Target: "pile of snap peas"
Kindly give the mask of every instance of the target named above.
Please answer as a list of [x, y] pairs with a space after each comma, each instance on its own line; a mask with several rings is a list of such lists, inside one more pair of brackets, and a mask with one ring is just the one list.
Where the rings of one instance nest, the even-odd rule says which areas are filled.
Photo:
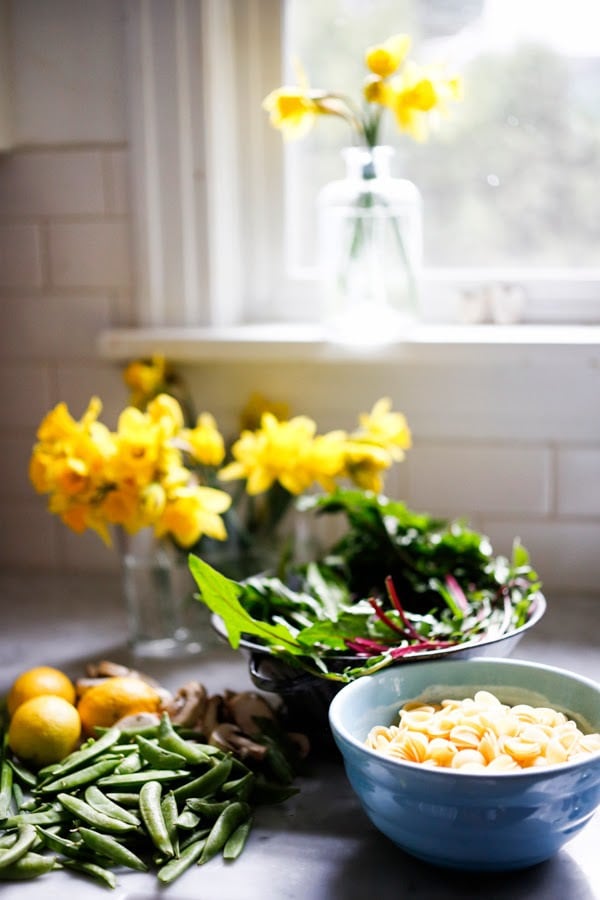
[[256, 806], [280, 802], [296, 793], [294, 762], [286, 749], [266, 733], [261, 738], [269, 748], [260, 769], [251, 768], [239, 759], [174, 726], [165, 712], [157, 725], [126, 732], [115, 725], [84, 744], [60, 762], [33, 773], [11, 755], [4, 734], [0, 767], [0, 881], [31, 879], [56, 869], [70, 869], [114, 889], [118, 883], [114, 869], [125, 868], [140, 871], [154, 871], [160, 883], [169, 885], [193, 864], [204, 864], [220, 853], [225, 860], [234, 860], [241, 854], [251, 829]]

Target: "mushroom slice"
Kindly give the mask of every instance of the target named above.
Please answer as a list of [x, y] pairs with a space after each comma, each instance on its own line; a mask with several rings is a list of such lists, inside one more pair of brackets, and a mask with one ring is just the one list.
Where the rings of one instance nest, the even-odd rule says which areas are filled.
[[160, 723], [160, 718], [158, 714], [149, 712], [141, 712], [143, 713], [131, 714], [123, 717], [116, 722], [117, 727], [123, 730], [129, 730], [133, 731], [159, 725]]
[[275, 719], [275, 713], [269, 704], [263, 697], [252, 691], [246, 691], [234, 694], [225, 700], [230, 716], [243, 733], [251, 736], [260, 733], [261, 729], [255, 719]]
[[256, 760], [260, 760], [264, 759], [268, 749], [265, 745], [259, 744], [244, 735], [234, 723], [221, 723], [211, 732], [209, 742], [213, 745], [226, 752], [232, 752], [241, 759], [251, 758]]
[[310, 742], [308, 736], [302, 733], [288, 732], [286, 736], [293, 745], [298, 755], [299, 759], [303, 760], [307, 757], [310, 751]]
[[203, 685], [195, 681], [191, 681], [181, 687], [177, 691], [162, 709], [168, 713], [169, 717], [174, 724], [192, 727], [203, 717], [207, 704], [207, 692]]

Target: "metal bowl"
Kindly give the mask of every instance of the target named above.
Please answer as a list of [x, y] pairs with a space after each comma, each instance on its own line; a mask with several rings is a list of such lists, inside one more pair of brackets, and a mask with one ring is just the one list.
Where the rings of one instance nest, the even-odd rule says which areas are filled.
[[[251, 680], [257, 689], [278, 695], [284, 702], [286, 716], [295, 729], [307, 733], [315, 745], [330, 746], [332, 741], [328, 723], [329, 704], [343, 686], [345, 682], [332, 681], [305, 671], [291, 661], [291, 657], [282, 657], [258, 642], [241, 637], [239, 648], [247, 658]], [[546, 611], [546, 598], [539, 591], [532, 600], [527, 621], [520, 627], [509, 633], [476, 639], [453, 647], [431, 650], [418, 651], [398, 659], [392, 665], [408, 665], [426, 660], [468, 659], [478, 657], [508, 657], [514, 650], [524, 634], [538, 623]], [[355, 654], [322, 654], [331, 670], [341, 672], [350, 667], [360, 665], [364, 658]], [[220, 617], [213, 615], [211, 620], [213, 628], [226, 641], [227, 631]]]

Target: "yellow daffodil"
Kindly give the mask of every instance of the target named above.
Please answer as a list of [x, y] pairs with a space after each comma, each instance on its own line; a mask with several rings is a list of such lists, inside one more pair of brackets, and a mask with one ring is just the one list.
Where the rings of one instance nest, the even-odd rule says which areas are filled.
[[374, 45], [368, 48], [365, 54], [365, 64], [370, 71], [381, 78], [387, 78], [396, 72], [405, 59], [411, 47], [411, 38], [406, 34], [395, 34], [380, 44]]
[[404, 450], [409, 449], [413, 440], [405, 417], [403, 414], [391, 411], [391, 399], [386, 397], [378, 400], [369, 413], [362, 413], [359, 417], [360, 429], [355, 432], [353, 436], [358, 439], [375, 444], [387, 450], [395, 461], [399, 461], [404, 458]]
[[178, 490], [173, 497], [168, 500], [163, 513], [155, 527], [156, 536], [161, 537], [168, 533], [172, 534], [177, 542], [183, 546], [190, 546], [197, 542], [202, 535], [218, 540], [225, 540], [227, 533], [221, 516], [229, 507], [232, 499], [223, 491], [207, 487], [185, 487]]
[[135, 360], [128, 365], [122, 375], [125, 383], [131, 391], [131, 404], [142, 408], [164, 387], [166, 376], [166, 359], [161, 355], [155, 355], [149, 360]]
[[225, 457], [225, 442], [217, 427], [214, 417], [209, 413], [202, 413], [198, 418], [195, 428], [185, 430], [182, 434], [182, 438], [194, 459], [202, 465], [216, 467], [221, 465]]
[[354, 484], [363, 489], [373, 491], [377, 493], [381, 492], [383, 485], [382, 473], [390, 468], [393, 460], [390, 453], [382, 447], [377, 445], [359, 441], [349, 441], [346, 446], [346, 471], [348, 476]]
[[252, 392], [247, 401], [240, 414], [240, 426], [242, 431], [252, 431], [259, 428], [263, 413], [268, 412], [272, 413], [277, 419], [282, 420], [289, 418], [290, 413], [288, 404], [280, 401], [275, 401], [268, 398], [263, 394], [259, 392]]
[[367, 73], [361, 94], [367, 105], [362, 111], [344, 92], [310, 89], [303, 71], [299, 76], [299, 86], [278, 88], [270, 93], [263, 102], [264, 109], [269, 112], [271, 125], [280, 130], [286, 140], [304, 137], [312, 127], [318, 115], [334, 115], [347, 121], [356, 133], [359, 141], [370, 148], [378, 144], [382, 115], [386, 108], [393, 112], [398, 129], [420, 142], [429, 135], [429, 115], [435, 112], [445, 113], [449, 102], [462, 99], [462, 82], [455, 76], [446, 77], [439, 69], [418, 67], [407, 58], [411, 47], [410, 35], [399, 33], [367, 48], [364, 58]]

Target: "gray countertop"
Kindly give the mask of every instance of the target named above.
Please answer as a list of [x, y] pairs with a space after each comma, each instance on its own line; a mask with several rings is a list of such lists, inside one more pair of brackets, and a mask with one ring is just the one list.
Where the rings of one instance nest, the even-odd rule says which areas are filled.
[[[376, 831], [364, 815], [349, 786], [337, 755], [313, 759], [308, 774], [297, 781], [301, 791], [283, 805], [260, 809], [245, 853], [233, 864], [214, 859], [205, 867], [194, 867], [167, 889], [160, 889], [153, 875], [119, 872], [119, 887], [109, 895], [117, 900], [256, 900], [358, 900], [373, 893], [383, 900], [407, 897], [423, 900], [485, 897], [491, 900], [600, 900], [599, 814], [550, 861], [519, 873], [487, 876], [447, 872], [413, 860]], [[87, 661], [105, 659], [132, 664], [159, 679], [166, 687], [175, 688], [192, 678], [202, 682], [210, 693], [252, 687], [244, 658], [216, 639], [207, 625], [207, 644], [202, 655], [175, 660], [134, 660], [126, 648], [126, 623], [116, 576], [63, 576], [0, 574], [1, 621], [0, 644], [0, 693], [6, 692], [16, 674], [29, 667], [43, 663], [60, 667], [73, 676], [81, 675]], [[548, 612], [533, 632], [525, 636], [512, 656], [558, 665], [600, 682], [600, 644], [596, 627], [600, 598], [560, 598], [548, 598]], [[69, 873], [53, 872], [36, 881], [1, 885], [1, 900], [60, 900], [70, 897], [85, 900], [107, 897], [107, 889]]]

